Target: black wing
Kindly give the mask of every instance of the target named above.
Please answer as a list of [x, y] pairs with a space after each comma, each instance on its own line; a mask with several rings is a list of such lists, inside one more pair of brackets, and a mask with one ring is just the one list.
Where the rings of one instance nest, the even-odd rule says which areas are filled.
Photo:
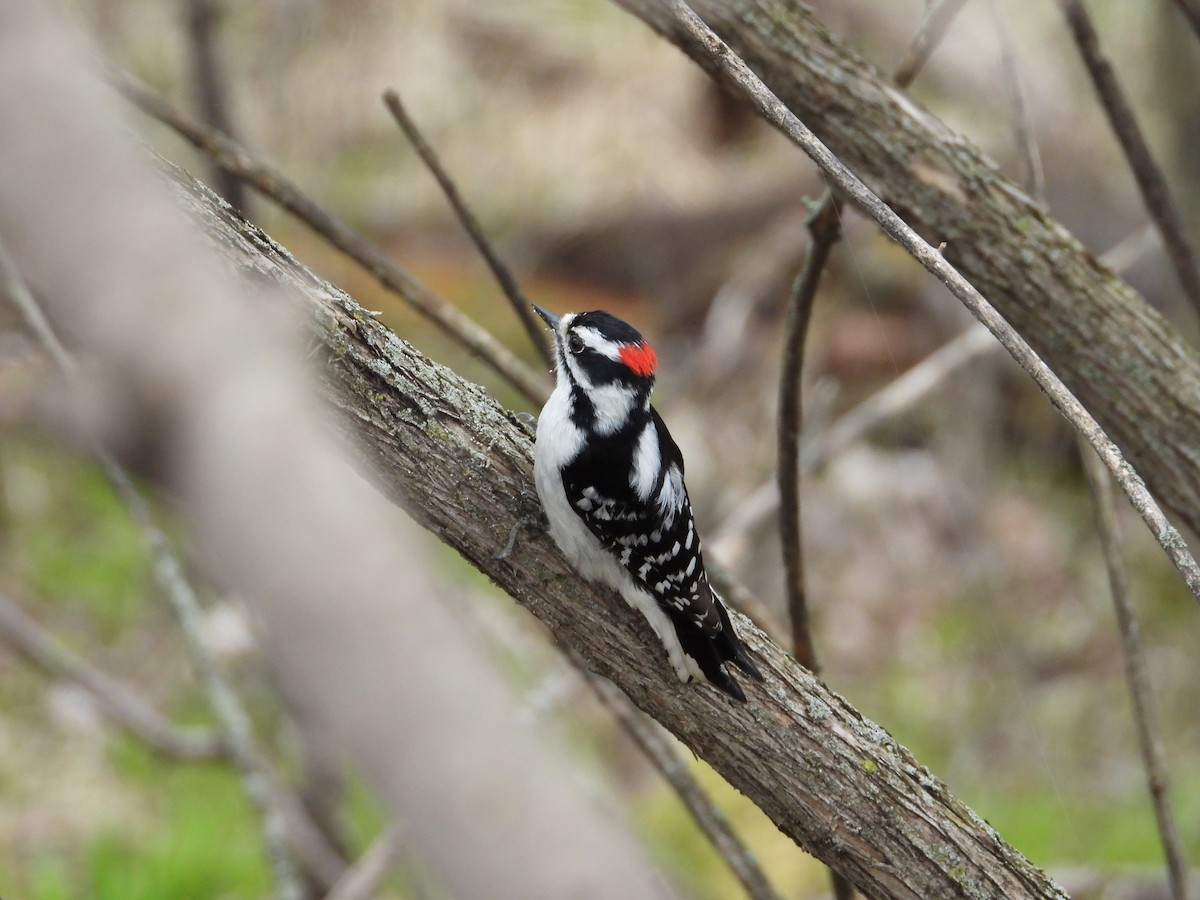
[[[684, 465], [681, 453], [655, 410], [649, 427], [656, 428], [662, 465], [648, 499], [641, 499], [631, 485], [637, 441], [627, 439], [596, 440], [563, 471], [564, 488], [577, 514], [591, 531], [643, 588], [653, 595], [672, 620], [684, 651], [695, 660], [709, 681], [742, 700], [744, 696], [734, 680], [721, 668], [724, 662], [733, 662], [757, 680], [762, 679], [737, 637], [722, 602], [709, 584], [683, 478]], [[664, 511], [659, 509], [659, 497], [665, 488], [673, 500]]]

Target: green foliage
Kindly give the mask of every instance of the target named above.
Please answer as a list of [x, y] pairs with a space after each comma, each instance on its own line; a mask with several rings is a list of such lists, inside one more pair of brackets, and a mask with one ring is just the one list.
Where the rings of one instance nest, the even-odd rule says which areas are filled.
[[149, 567], [144, 543], [101, 472], [87, 461], [40, 442], [7, 441], [0, 450], [7, 512], [0, 553], [6, 583], [19, 585], [33, 597], [81, 613], [93, 623], [103, 640], [112, 640], [139, 615], [149, 582]]

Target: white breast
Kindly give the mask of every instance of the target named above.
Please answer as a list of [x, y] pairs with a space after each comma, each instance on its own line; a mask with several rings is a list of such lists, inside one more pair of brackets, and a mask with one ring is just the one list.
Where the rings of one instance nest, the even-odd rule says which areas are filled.
[[560, 385], [554, 391], [538, 419], [535, 447], [535, 485], [548, 519], [550, 535], [582, 577], [602, 582], [618, 589], [626, 586], [628, 575], [615, 558], [603, 548], [568, 501], [561, 477], [561, 470], [578, 455], [584, 442], [584, 434], [570, 419], [570, 389]]

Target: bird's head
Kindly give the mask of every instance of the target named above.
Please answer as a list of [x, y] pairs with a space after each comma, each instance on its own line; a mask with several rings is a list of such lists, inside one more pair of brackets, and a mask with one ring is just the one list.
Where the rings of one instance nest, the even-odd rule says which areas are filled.
[[560, 384], [565, 378], [570, 385], [586, 392], [609, 387], [621, 387], [637, 393], [648, 393], [653, 384], [657, 364], [656, 353], [635, 328], [607, 312], [598, 310], [557, 316], [535, 305], [534, 309], [553, 331], [555, 342], [556, 367]]

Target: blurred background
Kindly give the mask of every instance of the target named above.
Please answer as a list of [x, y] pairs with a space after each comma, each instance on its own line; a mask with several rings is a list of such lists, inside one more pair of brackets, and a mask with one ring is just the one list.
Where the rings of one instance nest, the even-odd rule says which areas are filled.
[[[683, 450], [700, 527], [712, 555], [780, 621], [786, 616], [773, 491], [779, 352], [786, 295], [808, 244], [804, 215], [824, 188], [808, 159], [713, 86], [679, 51], [603, 0], [344, 0], [263, 0], [255, 4], [217, 3], [214, 35], [233, 133], [325, 207], [381, 244], [404, 265], [536, 366], [533, 350], [439, 192], [379, 100], [383, 89], [396, 88], [532, 299], [556, 311], [605, 308], [635, 323], [655, 344], [662, 367], [656, 401]], [[1035, 388], [998, 350], [984, 350], [949, 372], [928, 395], [806, 475], [803, 520], [813, 632], [825, 680], [909, 748], [1003, 836], [1080, 896], [1161, 896], [1161, 854], [1136, 743], [1105, 571], [1074, 438]], [[0, 645], [0, 893], [11, 898], [263, 897], [271, 889], [254, 815], [228, 767], [170, 761], [108, 727], [85, 691], [43, 676]], [[0, 435], [0, 589], [71, 646], [184, 724], [207, 722], [206, 710], [152, 578], [142, 540], [96, 469], [12, 412], [30, 377], [18, 340], [8, 335], [0, 391], [8, 424]], [[1116, 246], [1113, 264], [1193, 342], [1198, 335], [1054, 3], [970, 0], [910, 92], [1019, 180], [1021, 169], [997, 15], [1009, 30], [1044, 170], [1048, 208], [1098, 256]], [[817, 301], [806, 366], [807, 440], [962, 331], [970, 318], [915, 262], [851, 212]], [[739, 896], [739, 887], [665, 785], [560, 660], [528, 616], [447, 550], [437, 574], [460, 589], [533, 715], [563, 724], [580, 765], [612, 785], [653, 854], [686, 894], [707, 899]], [[1122, 524], [1185, 853], [1200, 860], [1200, 626], [1195, 605], [1137, 518], [1122, 505]], [[1200, 45], [1170, 0], [1135, 3], [1091, 2], [1102, 36], [1194, 234], [1200, 232], [1196, 155]], [[198, 107], [186, 2], [75, 0], [69, 6], [107, 56], [191, 111]], [[526, 409], [526, 402], [300, 223], [251, 194], [244, 211], [285, 246], [431, 357], [492, 388], [503, 404]], [[237, 597], [208, 596], [206, 637], [249, 698], [260, 734], [299, 780], [307, 768], [301, 741], [275, 694]], [[827, 894], [826, 873], [690, 754], [686, 757], [788, 898]], [[895, 68], [922, 19], [923, 3], [814, 2], [821, 20], [885, 72]], [[381, 814], [352, 776], [333, 810], [342, 840], [360, 851], [382, 827]], [[209, 164], [167, 131], [130, 110], [131, 121], [154, 148], [208, 181]], [[438, 896], [413, 859], [386, 885], [385, 896]]]

